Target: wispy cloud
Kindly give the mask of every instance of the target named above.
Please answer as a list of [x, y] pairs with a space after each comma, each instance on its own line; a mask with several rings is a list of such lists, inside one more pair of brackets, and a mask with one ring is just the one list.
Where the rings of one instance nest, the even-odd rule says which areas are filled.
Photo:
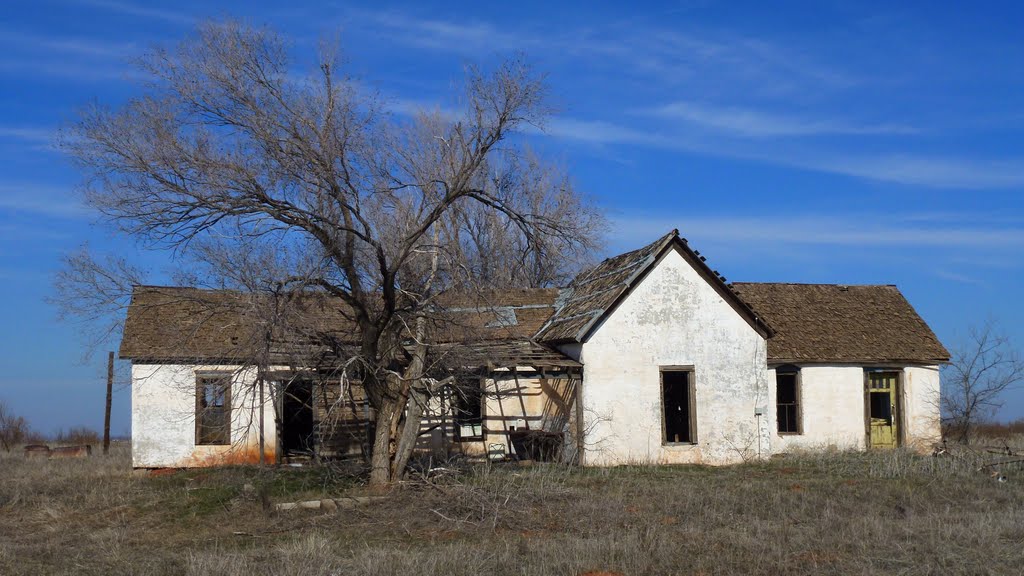
[[[848, 103], [852, 89], [868, 81], [804, 50], [759, 38], [722, 32], [668, 30], [656, 22], [633, 20], [595, 28], [569, 26], [553, 29], [521, 24], [497, 26], [490, 22], [448, 20], [434, 16], [420, 18], [407, 12], [354, 10], [347, 14], [383, 40], [479, 58], [481, 54], [524, 49], [547, 60], [602, 74], [643, 75], [647, 86], [665, 92], [684, 81], [694, 98], [646, 105], [634, 101], [614, 111], [611, 86], [601, 118], [561, 117], [549, 121], [542, 132], [551, 137], [603, 147], [627, 145], [729, 158], [904, 185], [951, 189], [1006, 189], [1024, 186], [1024, 158], [993, 158], [959, 152], [915, 152], [924, 138], [932, 135], [905, 118], [868, 120]], [[402, 100], [393, 109], [408, 114], [416, 105]], [[821, 96], [829, 91], [845, 93], [845, 99], [830, 100]], [[797, 104], [813, 92], [814, 106]], [[727, 106], [710, 103], [717, 101], [735, 102]]]
[[885, 182], [934, 188], [982, 190], [1024, 187], [1024, 157], [998, 159], [970, 158], [947, 155], [838, 153], [807, 146], [779, 146], [777, 142], [767, 141], [755, 146], [738, 144], [730, 140], [702, 138], [688, 130], [664, 126], [646, 129], [611, 122], [560, 118], [551, 123], [545, 133], [549, 136], [593, 144], [610, 145], [632, 145], [688, 152], [711, 156], [734, 158]]
[[47, 34], [31, 33], [4, 27], [0, 32], [0, 45], [22, 52], [31, 52], [44, 51], [86, 57], [122, 57], [135, 51], [137, 47], [134, 43], [110, 42], [96, 38], [75, 36], [59, 36]]
[[707, 85], [706, 78], [712, 78], [716, 91], [727, 86], [745, 95], [753, 91], [775, 96], [793, 94], [812, 88], [818, 92], [855, 85], [860, 80], [834, 66], [825, 65], [802, 51], [766, 39], [722, 32], [686, 31], [665, 28], [657, 23], [634, 20], [598, 27], [532, 25], [504, 22], [500, 26], [491, 22], [475, 20], [452, 20], [393, 10], [376, 11], [352, 9], [346, 14], [366, 32], [385, 40], [441, 52], [460, 54], [477, 59], [488, 54], [524, 51], [548, 61], [560, 61], [613, 72], [620, 76], [642, 77], [662, 85], [688, 84], [690, 91]]
[[88, 83], [127, 79], [137, 75], [135, 71], [129, 67], [115, 62], [78, 62], [63, 58], [39, 58], [11, 57], [0, 57], [0, 71], [15, 75], [19, 78], [38, 77], [75, 81]]
[[486, 22], [465, 20], [458, 22], [426, 17], [418, 17], [402, 12], [392, 10], [384, 11], [351, 10], [349, 15], [357, 20], [371, 25], [376, 32], [387, 36], [401, 43], [439, 51], [479, 55], [512, 50], [521, 50], [534, 46], [538, 46], [544, 42], [541, 37], [522, 30], [512, 30], [508, 27], [498, 27]]
[[941, 268], [933, 271], [933, 275], [939, 278], [963, 284], [976, 285], [982, 285], [985, 283], [979, 279], [961, 272], [956, 272]]
[[88, 217], [88, 211], [77, 199], [69, 188], [56, 186], [25, 183], [7, 183], [0, 185], [0, 211], [11, 213], [18, 213], [38, 215], [54, 218], [67, 219], [76, 219]]
[[1013, 159], [976, 159], [951, 156], [929, 156], [906, 154], [897, 154], [874, 156], [859, 156], [852, 154], [828, 158], [814, 155], [794, 159], [793, 164], [810, 169], [890, 182], [940, 188], [991, 189], [1024, 187], [1024, 157]]
[[153, 8], [143, 4], [139, 4], [117, 0], [70, 0], [75, 3], [126, 15], [160, 20], [172, 23], [183, 24], [191, 24], [196, 20], [191, 16], [182, 12]]
[[736, 217], [704, 216], [681, 213], [676, 217], [632, 215], [613, 218], [614, 236], [641, 243], [660, 231], [678, 228], [684, 236], [688, 235], [706, 241], [737, 243], [749, 246], [775, 246], [902, 247], [1024, 249], [1024, 227], [993, 226], [987, 221], [977, 220], [970, 224], [925, 226], [900, 217], [862, 214], [843, 217], [828, 214], [774, 215]]
[[596, 120], [585, 120], [562, 117], [558, 117], [547, 123], [542, 130], [536, 131], [552, 137], [578, 141], [593, 144], [634, 144], [646, 146], [665, 147], [675, 146], [671, 141], [655, 133], [636, 129], [614, 123]]
[[54, 140], [57, 134], [55, 129], [50, 128], [19, 126], [0, 126], [0, 139], [10, 139], [39, 144], [50, 145]]
[[818, 119], [769, 113], [754, 109], [739, 107], [721, 107], [683, 101], [675, 102], [636, 112], [641, 115], [677, 121], [721, 132], [731, 136], [758, 138], [828, 135], [879, 135], [912, 134], [918, 132], [914, 127], [897, 124], [886, 124], [857, 123], [833, 119]]

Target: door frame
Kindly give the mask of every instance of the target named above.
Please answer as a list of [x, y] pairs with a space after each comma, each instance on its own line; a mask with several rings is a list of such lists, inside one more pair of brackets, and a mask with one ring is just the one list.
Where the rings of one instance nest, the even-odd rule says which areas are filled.
[[905, 367], [881, 366], [875, 367], [864, 367], [863, 373], [864, 416], [865, 434], [865, 446], [867, 450], [873, 448], [871, 441], [870, 389], [870, 376], [874, 373], [892, 373], [896, 374], [895, 390], [892, 391], [895, 397], [893, 421], [896, 426], [895, 447], [899, 448], [905, 445], [904, 393]]

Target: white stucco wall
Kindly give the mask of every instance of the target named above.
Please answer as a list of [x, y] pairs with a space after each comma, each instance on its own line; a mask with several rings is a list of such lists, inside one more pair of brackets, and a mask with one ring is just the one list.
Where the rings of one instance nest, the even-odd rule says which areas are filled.
[[803, 366], [800, 371], [802, 435], [778, 435], [776, 405], [775, 369], [770, 371], [770, 414], [772, 422], [773, 446], [777, 453], [795, 449], [863, 449], [865, 444], [864, 372], [861, 366]]
[[[770, 370], [770, 400], [773, 438], [772, 444], [775, 452], [784, 452], [796, 449], [866, 449], [864, 390], [864, 366], [844, 365], [804, 365], [800, 369], [802, 435], [778, 434], [775, 407], [775, 370]], [[902, 399], [903, 413], [900, 420], [904, 445], [913, 449], [928, 450], [941, 438], [939, 407], [939, 370], [937, 366], [891, 368], [902, 373]]]
[[903, 380], [904, 390], [903, 404], [904, 408], [903, 422], [905, 427], [904, 441], [907, 447], [921, 451], [930, 451], [935, 443], [941, 442], [940, 398], [940, 372], [938, 366], [922, 366], [905, 368]]
[[[133, 466], [137, 468], [192, 467], [234, 463], [257, 463], [259, 459], [259, 446], [258, 391], [252, 384], [255, 380], [255, 370], [238, 371], [236, 366], [157, 365], [135, 364], [132, 368], [132, 452]], [[219, 446], [195, 445], [196, 372], [234, 372], [231, 397], [232, 415], [231, 445]], [[264, 454], [268, 462], [274, 462], [276, 451], [276, 429], [274, 423], [274, 406], [270, 399], [270, 391], [266, 390], [264, 410], [265, 428]]]
[[[610, 465], [630, 463], [729, 463], [770, 454], [768, 379], [765, 340], [747, 322], [677, 251], [671, 249], [583, 344], [578, 355], [584, 363], [583, 396], [586, 439], [585, 465]], [[695, 377], [696, 445], [662, 445], [660, 370], [662, 366], [693, 366]], [[758, 418], [754, 408], [763, 407], [766, 413]]]

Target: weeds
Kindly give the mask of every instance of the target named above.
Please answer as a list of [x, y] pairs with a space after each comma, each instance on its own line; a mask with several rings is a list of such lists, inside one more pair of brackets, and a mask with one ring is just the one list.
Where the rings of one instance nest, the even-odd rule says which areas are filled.
[[985, 451], [935, 458], [900, 452], [792, 454], [769, 461], [717, 468], [695, 466], [576, 469], [555, 465], [468, 465], [454, 461], [425, 467], [382, 500], [332, 513], [304, 511], [274, 512], [268, 503], [364, 494], [361, 476], [340, 467], [260, 469], [249, 467], [181, 471], [149, 478], [130, 475], [127, 449], [118, 446], [109, 457], [48, 462], [0, 456], [0, 574], [201, 574], [251, 576], [255, 574], [579, 574], [593, 569], [633, 574], [747, 573], [752, 574], [823, 573], [1014, 573], [1024, 561], [1024, 471], [1007, 466], [1003, 483], [976, 467]]

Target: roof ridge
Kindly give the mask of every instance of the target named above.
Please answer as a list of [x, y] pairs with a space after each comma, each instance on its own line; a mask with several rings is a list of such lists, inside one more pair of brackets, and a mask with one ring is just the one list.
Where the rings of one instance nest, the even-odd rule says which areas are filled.
[[822, 286], [845, 287], [899, 287], [895, 284], [867, 284], [845, 283], [827, 283], [805, 282], [784, 282], [762, 281], [736, 281], [729, 283], [733, 285], [775, 285], [798, 286]]

